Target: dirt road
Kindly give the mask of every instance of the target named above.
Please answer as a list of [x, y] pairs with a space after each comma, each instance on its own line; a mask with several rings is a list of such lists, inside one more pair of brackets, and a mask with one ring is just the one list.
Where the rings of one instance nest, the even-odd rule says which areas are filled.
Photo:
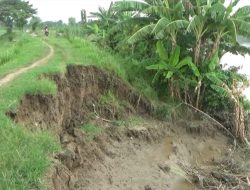
[[42, 43], [45, 43], [47, 47], [48, 46], [50, 50], [48, 54], [44, 57], [38, 60], [30, 65], [26, 67], [24, 67], [13, 72], [6, 75], [4, 78], [0, 79], [0, 87], [6, 84], [18, 76], [25, 72], [26, 72], [31, 69], [41, 65], [47, 63], [48, 60], [53, 56], [54, 52], [54, 48], [52, 46], [45, 42]]

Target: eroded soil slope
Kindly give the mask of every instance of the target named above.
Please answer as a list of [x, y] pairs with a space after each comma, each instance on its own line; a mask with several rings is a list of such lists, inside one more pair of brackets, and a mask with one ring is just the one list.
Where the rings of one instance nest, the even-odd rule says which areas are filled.
[[[56, 82], [59, 92], [55, 95], [28, 95], [23, 98], [17, 111], [6, 113], [15, 121], [23, 124], [32, 129], [45, 129], [50, 131], [57, 137], [62, 147], [62, 151], [54, 156], [54, 165], [46, 176], [47, 185], [46, 189], [51, 190], [166, 190], [179, 190], [206, 189], [210, 187], [220, 185], [224, 188], [231, 186], [221, 180], [225, 176], [206, 179], [196, 171], [204, 170], [214, 172], [221, 164], [222, 160], [230, 154], [228, 139], [214, 128], [209, 122], [201, 120], [196, 121], [195, 130], [191, 129], [193, 125], [192, 122], [183, 121], [173, 124], [152, 119], [150, 115], [152, 108], [150, 102], [139, 94], [126, 83], [114, 75], [103, 71], [93, 66], [69, 66], [65, 75], [57, 75], [50, 77]], [[108, 107], [100, 103], [100, 97], [108, 92], [112, 92], [120, 103], [118, 107], [110, 103]], [[83, 129], [85, 123], [91, 123], [103, 130], [102, 134], [91, 138]], [[125, 122], [132, 116], [141, 116], [143, 120], [129, 125]], [[116, 124], [110, 120], [124, 119], [125, 123]]]
[[[120, 117], [124, 117], [128, 114], [138, 113], [143, 114], [150, 113], [151, 109], [150, 101], [142, 97], [132, 88], [120, 78], [113, 74], [104, 71], [93, 66], [68, 66], [65, 75], [58, 75], [50, 76], [56, 83], [58, 88], [58, 92], [56, 96], [50, 95], [27, 95], [21, 100], [19, 108], [16, 113], [8, 113], [15, 121], [37, 128], [46, 128], [55, 132], [55, 134], [59, 134], [64, 129], [70, 130], [75, 127], [78, 127], [92, 118], [90, 114], [96, 111], [101, 112], [103, 117], [107, 118], [116, 119]], [[103, 95], [110, 91], [123, 103], [123, 114], [121, 111], [115, 110], [110, 114], [109, 110], [105, 110], [105, 107], [98, 107], [98, 101], [100, 96]]]

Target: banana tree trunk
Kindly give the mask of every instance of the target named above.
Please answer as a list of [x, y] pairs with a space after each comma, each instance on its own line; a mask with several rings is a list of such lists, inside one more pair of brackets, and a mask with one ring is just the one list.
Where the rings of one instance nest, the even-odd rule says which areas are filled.
[[174, 98], [174, 83], [173, 85], [174, 81], [173, 83], [173, 78], [171, 78], [169, 82], [170, 89], [171, 97]]
[[196, 104], [195, 106], [198, 110], [199, 106], [200, 97], [201, 89], [201, 84], [202, 86], [201, 82], [200, 80], [196, 88], [197, 95], [196, 98]]
[[199, 39], [196, 43], [195, 47], [194, 58], [194, 62], [197, 66], [199, 64], [200, 54], [201, 40]]
[[208, 55], [208, 59], [211, 59], [219, 48], [221, 37], [221, 36], [222, 35], [218, 34], [214, 43], [211, 51], [210, 52], [209, 57]]
[[246, 135], [245, 127], [244, 116], [244, 112], [243, 107], [239, 99], [240, 94], [236, 84], [235, 82], [232, 86], [232, 94], [233, 96], [231, 97], [233, 101], [234, 105], [234, 119], [233, 132], [235, 136], [240, 142], [245, 144], [249, 144]]

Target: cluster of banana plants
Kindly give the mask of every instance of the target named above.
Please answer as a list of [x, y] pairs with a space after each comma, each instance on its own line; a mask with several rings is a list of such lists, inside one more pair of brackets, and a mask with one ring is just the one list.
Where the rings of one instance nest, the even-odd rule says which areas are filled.
[[[238, 84], [246, 84], [246, 77], [241, 77], [237, 74], [228, 74], [229, 71], [224, 71], [220, 65], [220, 59], [224, 53], [229, 52], [243, 54], [250, 51], [239, 44], [236, 38], [239, 36], [250, 37], [250, 6], [238, 8], [239, 0], [232, 0], [229, 2], [222, 0], [142, 0], [125, 0], [113, 2], [106, 12], [102, 10], [97, 14], [92, 14], [99, 17], [98, 24], [99, 28], [105, 31], [105, 37], [110, 47], [114, 50], [127, 51], [127, 55], [133, 56], [141, 60], [149, 58], [152, 61], [145, 68], [153, 73], [153, 81], [156, 83], [166, 83], [165, 87], [168, 94], [170, 96], [190, 104], [199, 109], [205, 108], [209, 103], [206, 98], [207, 92], [215, 94], [220, 97], [231, 97], [230, 91], [231, 85], [236, 82]], [[230, 73], [237, 73], [231, 70]]]

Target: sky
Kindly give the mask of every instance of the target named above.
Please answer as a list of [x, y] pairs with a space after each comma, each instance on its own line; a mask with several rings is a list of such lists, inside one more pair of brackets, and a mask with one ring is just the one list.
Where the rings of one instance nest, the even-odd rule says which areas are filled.
[[[69, 17], [74, 17], [78, 21], [80, 21], [80, 10], [82, 9], [86, 9], [87, 13], [97, 11], [98, 7], [100, 6], [106, 8], [108, 8], [112, 0], [29, 0], [30, 4], [33, 4], [33, 7], [37, 9], [38, 13], [36, 14], [44, 21], [54, 21], [63, 20], [66, 24], [67, 22]], [[239, 6], [247, 5], [248, 3], [250, 6], [250, 0], [241, 0], [239, 4]], [[232, 0], [226, 0], [226, 3], [228, 3]]]
[[27, 0], [34, 6], [32, 7], [37, 9], [37, 15], [44, 21], [54, 21], [63, 20], [66, 24], [67, 22], [69, 17], [74, 17], [78, 21], [80, 21], [81, 17], [80, 16], [80, 12], [83, 8], [84, 9], [88, 12], [86, 13], [89, 14], [89, 12], [93, 12], [97, 11], [99, 6], [106, 8], [108, 8], [111, 2], [111, 0]]
[[[82, 9], [86, 9], [87, 13], [97, 11], [98, 7], [100, 6], [106, 8], [108, 8], [112, 0], [29, 0], [30, 4], [33, 4], [33, 7], [37, 9], [38, 13], [36, 14], [44, 21], [54, 21], [63, 20], [66, 24], [67, 22], [69, 17], [74, 17], [78, 21], [80, 21], [80, 10]], [[250, 5], [250, 0], [241, 0], [239, 4], [239, 6], [248, 5], [246, 4]], [[226, 0], [226, 3], [228, 3], [232, 0]]]

